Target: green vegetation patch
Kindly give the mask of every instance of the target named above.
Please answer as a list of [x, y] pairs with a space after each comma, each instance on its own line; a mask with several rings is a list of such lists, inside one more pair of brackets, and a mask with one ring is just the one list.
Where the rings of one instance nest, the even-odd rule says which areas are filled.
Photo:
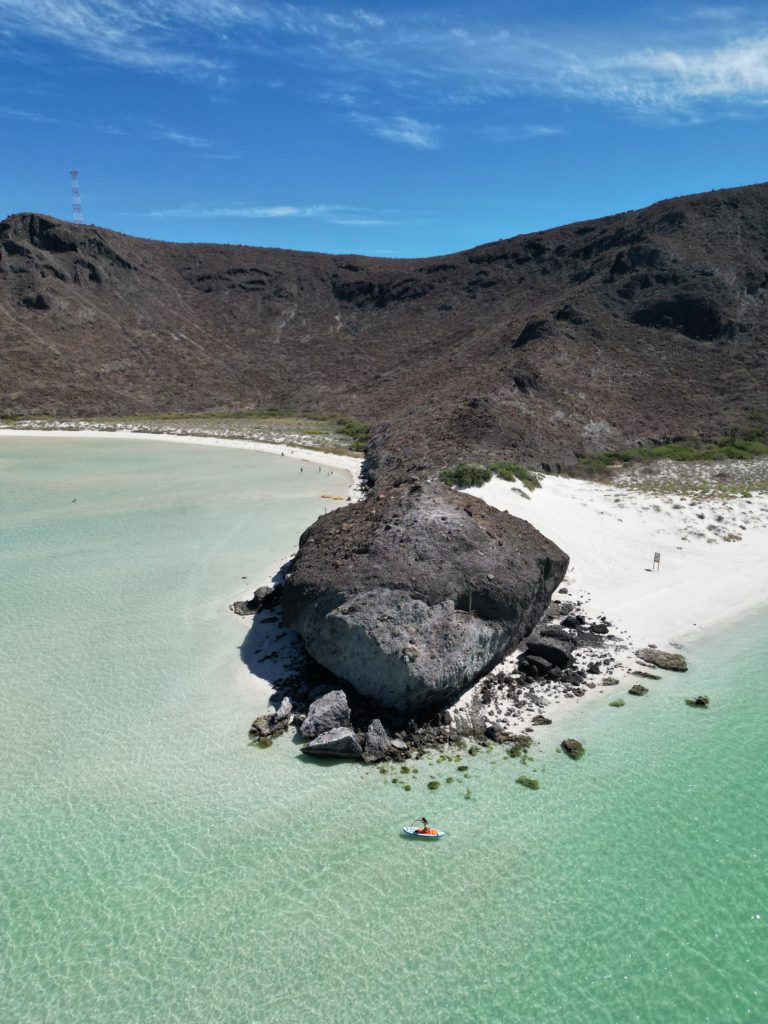
[[444, 470], [439, 475], [440, 480], [447, 485], [462, 488], [479, 487], [491, 480], [494, 474], [507, 481], [520, 481], [528, 490], [534, 490], [540, 486], [539, 480], [535, 473], [527, 468], [511, 462], [496, 462], [486, 466], [478, 464], [462, 463]]
[[480, 487], [492, 478], [492, 471], [483, 466], [465, 463], [461, 463], [451, 468], [445, 469], [439, 474], [439, 478], [444, 484], [461, 488]]
[[539, 479], [531, 470], [517, 464], [509, 462], [497, 462], [490, 465], [490, 469], [502, 479], [512, 482], [516, 480], [523, 484], [528, 490], [535, 490], [541, 486]]
[[516, 782], [526, 788], [533, 790], [537, 790], [540, 788], [540, 784], [537, 779], [524, 775], [517, 776]]
[[618, 465], [650, 462], [662, 459], [667, 459], [680, 462], [701, 461], [743, 460], [762, 455], [768, 455], [768, 442], [764, 436], [756, 436], [742, 438], [731, 435], [710, 443], [695, 444], [679, 441], [641, 447], [610, 451], [594, 455], [580, 457], [578, 463], [581, 468], [598, 473], [607, 473]]

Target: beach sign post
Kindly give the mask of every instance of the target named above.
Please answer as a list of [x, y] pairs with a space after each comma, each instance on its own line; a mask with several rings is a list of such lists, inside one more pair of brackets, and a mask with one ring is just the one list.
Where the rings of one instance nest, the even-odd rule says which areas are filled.
[[653, 571], [660, 571], [660, 564], [661, 554], [658, 552], [654, 552], [653, 565]]

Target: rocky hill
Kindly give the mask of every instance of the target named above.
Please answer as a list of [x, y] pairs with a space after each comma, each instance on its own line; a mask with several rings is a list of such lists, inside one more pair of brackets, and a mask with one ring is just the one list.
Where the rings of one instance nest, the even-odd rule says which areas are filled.
[[230, 246], [154, 242], [35, 214], [17, 214], [0, 223], [0, 411], [5, 414], [118, 414], [278, 406], [354, 415], [376, 426], [374, 452], [380, 463], [436, 466], [468, 459], [505, 459], [552, 465], [570, 462], [577, 454], [669, 436], [690, 438], [755, 427], [768, 413], [768, 184], [665, 201], [645, 209], [497, 242], [452, 255], [416, 260], [391, 260]]

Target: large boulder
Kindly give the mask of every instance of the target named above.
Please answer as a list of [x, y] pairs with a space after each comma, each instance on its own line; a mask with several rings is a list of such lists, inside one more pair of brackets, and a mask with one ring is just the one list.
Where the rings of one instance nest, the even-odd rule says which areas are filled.
[[301, 726], [301, 734], [309, 739], [333, 729], [350, 726], [350, 710], [346, 695], [342, 690], [333, 690], [320, 697], [311, 704], [306, 717]]
[[663, 651], [653, 647], [646, 647], [636, 652], [638, 658], [659, 668], [674, 671], [679, 671], [683, 672], [688, 670], [687, 660], [683, 656], [676, 653]]
[[569, 558], [530, 525], [469, 496], [435, 483], [412, 480], [320, 518], [301, 538], [300, 550], [283, 589], [284, 622], [301, 634], [312, 657], [376, 703], [407, 714], [440, 706], [492, 667], [533, 629], [547, 608], [551, 594], [563, 578]]
[[307, 754], [324, 757], [346, 757], [359, 758], [363, 756], [363, 751], [353, 730], [349, 727], [340, 727], [326, 731], [302, 747], [302, 751]]

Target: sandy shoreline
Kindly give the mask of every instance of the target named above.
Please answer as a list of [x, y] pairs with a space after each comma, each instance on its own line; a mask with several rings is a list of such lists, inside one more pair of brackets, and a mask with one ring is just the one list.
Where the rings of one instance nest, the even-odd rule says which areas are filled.
[[89, 438], [98, 437], [201, 445], [248, 450], [300, 460], [309, 464], [326, 466], [349, 473], [355, 484], [360, 473], [363, 458], [335, 454], [278, 443], [262, 442], [241, 439], [183, 434], [122, 430], [78, 429], [52, 429], [0, 428], [0, 437], [16, 436], [21, 437]]
[[[529, 522], [569, 554], [571, 561], [559, 599], [576, 600], [589, 620], [605, 614], [620, 640], [610, 649], [620, 668], [612, 673], [622, 681], [638, 681], [627, 674], [639, 665], [634, 650], [647, 645], [686, 650], [697, 638], [768, 603], [768, 495], [759, 492], [749, 497], [704, 498], [699, 495], [654, 494], [569, 478], [549, 476], [541, 479], [541, 488], [531, 492], [519, 485], [495, 478], [481, 488], [470, 490], [488, 503]], [[607, 695], [622, 696], [616, 689], [605, 689], [596, 677], [597, 686], [578, 700], [559, 700], [547, 705], [546, 714], [557, 722], [578, 712], [584, 701]], [[661, 554], [660, 571], [652, 571], [655, 552]], [[512, 668], [517, 658], [513, 656], [501, 667]]]
[[[607, 615], [611, 622], [628, 633], [638, 646], [689, 642], [703, 631], [722, 625], [768, 600], [768, 495], [703, 500], [697, 497], [648, 494], [570, 478], [544, 476], [541, 488], [532, 492], [497, 478], [473, 492], [489, 503], [531, 523], [570, 555], [571, 562], [564, 586], [581, 596], [591, 616]], [[659, 571], [651, 571], [655, 552], [661, 555]]]

